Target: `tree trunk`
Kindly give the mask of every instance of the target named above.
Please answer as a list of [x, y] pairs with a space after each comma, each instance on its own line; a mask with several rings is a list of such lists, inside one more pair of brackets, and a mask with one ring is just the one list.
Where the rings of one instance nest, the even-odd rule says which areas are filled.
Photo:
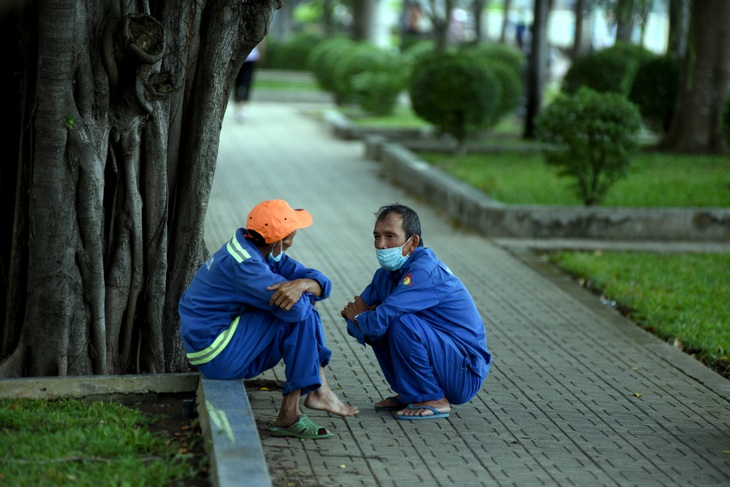
[[585, 19], [584, 15], [585, 11], [585, 0], [576, 0], [574, 9], [575, 21], [575, 26], [573, 44], [571, 52], [571, 60], [574, 61], [583, 53], [583, 27]]
[[632, 39], [634, 24], [635, 0], [618, 0], [615, 13], [617, 25], [616, 26], [616, 41], [619, 42], [631, 43]]
[[489, 0], [473, 0], [472, 7], [472, 13], [474, 17], [474, 23], [475, 37], [473, 43], [478, 46], [485, 38], [484, 28], [483, 21], [483, 16], [484, 10], [488, 7]]
[[372, 30], [374, 23], [374, 17], [377, 10], [377, 5], [380, 0], [353, 0], [353, 40], [358, 41], [372, 41]]
[[686, 54], [684, 58], [677, 100], [670, 128], [660, 146], [665, 150], [692, 153], [722, 153], [726, 151], [720, 129], [720, 113], [725, 99], [730, 92], [730, 32], [727, 28], [730, 24], [730, 3], [723, 0], [703, 0], [692, 2], [690, 25]]
[[682, 58], [685, 54], [688, 28], [689, 24], [689, 0], [670, 0], [668, 10], [669, 18], [668, 41], [668, 52], [675, 54], [678, 58]]
[[[228, 87], [246, 55], [263, 39], [278, 1], [215, 0], [192, 2], [182, 0], [154, 3], [152, 11], [146, 2], [40, 0], [18, 4], [18, 11], [0, 13], [20, 21], [16, 43], [25, 56], [9, 60], [6, 48], [3, 60], [17, 72], [14, 89], [1, 92], [18, 117], [15, 147], [16, 171], [3, 167], [1, 181], [11, 174], [16, 182], [12, 192], [14, 230], [2, 233], [2, 258], [5, 287], [5, 322], [0, 349], [5, 359], [0, 366], [0, 377], [175, 372], [186, 370], [186, 360], [178, 332], [177, 300], [204, 256], [203, 222], [216, 162], [220, 126], [228, 101]], [[27, 248], [27, 259], [17, 249]]]
[[528, 61], [526, 91], [526, 107], [523, 137], [531, 140], [535, 135], [534, 120], [542, 106], [543, 92], [547, 77], [548, 63], [547, 24], [551, 0], [534, 0], [534, 17], [532, 28], [531, 48]]
[[440, 51], [445, 51], [449, 46], [449, 29], [453, 8], [453, 0], [445, 0], [441, 1], [435, 0], [429, 0], [429, 6], [428, 15], [433, 27], [433, 38], [435, 46], [435, 50]]
[[503, 15], [501, 31], [500, 35], [499, 42], [503, 44], [507, 42], [507, 32], [509, 24], [509, 11], [511, 10], [511, 6], [512, 0], [503, 0]]

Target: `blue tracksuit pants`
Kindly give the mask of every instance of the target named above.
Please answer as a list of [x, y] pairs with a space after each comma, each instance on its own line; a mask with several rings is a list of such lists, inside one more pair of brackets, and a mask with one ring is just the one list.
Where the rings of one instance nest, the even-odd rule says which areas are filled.
[[332, 353], [326, 346], [321, 319], [317, 311], [313, 310], [305, 320], [295, 323], [281, 321], [268, 311], [252, 308], [240, 317], [239, 325], [230, 342], [220, 354], [209, 362], [199, 366], [199, 372], [210, 379], [248, 379], [253, 378], [274, 367], [283, 359], [285, 366], [286, 381], [283, 390], [284, 395], [301, 388], [303, 395], [318, 389], [321, 385], [320, 366], [325, 366], [329, 363]]
[[464, 404], [474, 397], [483, 383], [483, 379], [468, 369], [469, 359], [464, 350], [450, 337], [443, 333], [436, 333], [433, 328], [414, 315], [406, 314], [394, 320], [390, 325], [383, 339], [370, 343], [387, 381], [403, 402], [413, 403], [446, 398], [451, 404]]

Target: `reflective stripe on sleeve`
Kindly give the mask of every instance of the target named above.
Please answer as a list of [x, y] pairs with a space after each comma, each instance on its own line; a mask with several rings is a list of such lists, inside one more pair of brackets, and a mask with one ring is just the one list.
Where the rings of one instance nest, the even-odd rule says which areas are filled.
[[205, 349], [198, 352], [191, 353], [187, 353], [187, 358], [192, 365], [199, 365], [204, 364], [214, 359], [217, 355], [221, 353], [228, 344], [236, 331], [241, 316], [235, 318], [235, 319], [227, 329], [220, 334], [210, 346]]
[[237, 262], [241, 263], [245, 260], [251, 257], [249, 253], [241, 246], [235, 236], [230, 240], [226, 246], [226, 248], [230, 255], [232, 255]]

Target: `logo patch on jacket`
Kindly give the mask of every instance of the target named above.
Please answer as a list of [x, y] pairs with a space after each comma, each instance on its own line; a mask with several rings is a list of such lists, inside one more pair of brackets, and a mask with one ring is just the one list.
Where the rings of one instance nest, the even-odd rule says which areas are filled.
[[409, 272], [409, 274], [405, 276], [402, 282], [403, 285], [408, 286], [412, 286], [411, 274]]

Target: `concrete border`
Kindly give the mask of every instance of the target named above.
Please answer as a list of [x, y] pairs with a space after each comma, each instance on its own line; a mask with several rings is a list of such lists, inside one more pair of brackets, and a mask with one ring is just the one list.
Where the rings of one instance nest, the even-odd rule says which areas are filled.
[[590, 239], [617, 241], [647, 241], [730, 242], [730, 208], [642, 208], [551, 206], [507, 205], [495, 200], [423, 161], [414, 153], [400, 144], [388, 141], [384, 136], [368, 135], [365, 139], [365, 157], [380, 162], [385, 176], [393, 182], [445, 212], [453, 219], [488, 237], [537, 239], [541, 238]]

